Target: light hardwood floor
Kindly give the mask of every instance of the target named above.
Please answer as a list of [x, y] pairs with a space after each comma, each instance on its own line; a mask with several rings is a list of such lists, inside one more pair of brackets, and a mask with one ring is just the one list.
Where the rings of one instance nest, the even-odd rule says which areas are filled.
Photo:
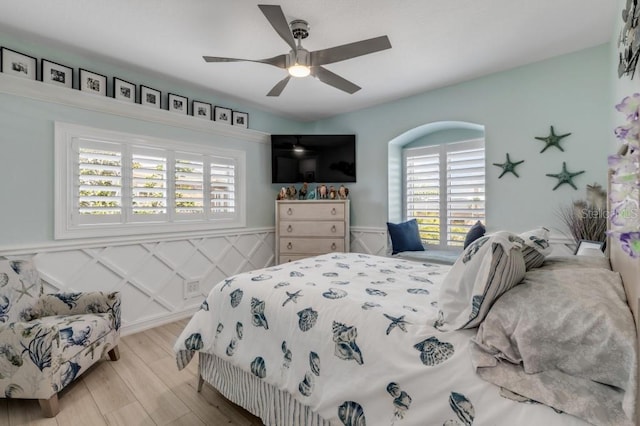
[[184, 370], [178, 372], [172, 348], [175, 340], [188, 320], [183, 320], [121, 338], [119, 346], [121, 358], [113, 363], [106, 357], [91, 368], [59, 394], [60, 412], [55, 418], [43, 418], [37, 400], [14, 400], [0, 399], [0, 426], [24, 426], [28, 425], [59, 426], [96, 426], [105, 425], [140, 426], [165, 425], [180, 426], [221, 425], [241, 425], [246, 426], [263, 425], [259, 419], [227, 400], [206, 383], [201, 393], [197, 393], [197, 359], [193, 360]]

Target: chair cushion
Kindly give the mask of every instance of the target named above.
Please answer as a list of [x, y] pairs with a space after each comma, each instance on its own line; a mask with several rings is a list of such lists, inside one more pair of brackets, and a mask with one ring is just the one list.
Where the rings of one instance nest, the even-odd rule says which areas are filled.
[[412, 219], [408, 221], [396, 224], [387, 222], [387, 226], [392, 245], [392, 254], [396, 254], [400, 252], [409, 251], [425, 251], [420, 237], [418, 225], [416, 219]]
[[111, 314], [105, 313], [97, 314], [74, 315], [66, 316], [60, 315], [43, 317], [33, 321], [49, 327], [57, 326], [59, 332], [62, 355], [63, 359], [71, 359], [78, 353], [113, 330]]
[[0, 323], [10, 323], [29, 319], [31, 308], [34, 306], [42, 292], [42, 288], [39, 275], [32, 262], [28, 260], [0, 260]]

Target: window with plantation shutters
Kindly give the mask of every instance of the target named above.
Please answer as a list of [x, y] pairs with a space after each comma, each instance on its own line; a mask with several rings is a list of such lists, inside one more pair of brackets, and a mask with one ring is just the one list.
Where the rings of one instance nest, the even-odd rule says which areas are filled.
[[131, 178], [132, 200], [131, 204], [132, 214], [136, 220], [157, 220], [161, 218], [165, 218], [167, 214], [167, 185], [168, 181], [167, 170], [167, 159], [165, 150], [151, 149], [147, 149], [140, 147], [134, 147], [132, 154], [131, 170], [132, 174]]
[[421, 238], [424, 244], [445, 248], [461, 246], [470, 227], [478, 220], [485, 222], [485, 161], [483, 140], [468, 141], [404, 149], [404, 167], [405, 213], [408, 220], [414, 218], [418, 221]]
[[236, 210], [235, 199], [235, 180], [236, 168], [235, 164], [231, 161], [219, 158], [211, 162], [210, 167], [210, 209], [211, 213], [225, 216], [234, 214]]
[[74, 192], [73, 196], [74, 216], [75, 220], [81, 223], [89, 222], [91, 217], [93, 221], [106, 222], [120, 222], [122, 215], [122, 189], [123, 182], [121, 145], [116, 143], [96, 143], [85, 139], [74, 142], [73, 151], [77, 166], [74, 172]]
[[109, 131], [56, 122], [55, 236], [59, 239], [122, 235], [147, 234], [155, 232], [181, 232], [245, 226], [244, 200], [245, 196], [244, 177], [245, 152], [232, 150], [219, 150], [205, 146]]
[[202, 216], [204, 209], [204, 164], [201, 156], [178, 153], [174, 162], [175, 201], [174, 207], [177, 215]]

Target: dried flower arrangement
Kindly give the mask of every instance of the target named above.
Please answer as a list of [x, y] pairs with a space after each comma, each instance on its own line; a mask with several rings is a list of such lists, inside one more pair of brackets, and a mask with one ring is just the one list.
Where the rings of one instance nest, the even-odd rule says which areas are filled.
[[606, 192], [599, 184], [595, 183], [592, 185], [587, 185], [586, 192], [586, 199], [574, 201], [571, 205], [560, 207], [558, 214], [564, 224], [577, 244], [582, 240], [599, 241], [603, 242], [606, 240], [607, 222], [606, 199]]

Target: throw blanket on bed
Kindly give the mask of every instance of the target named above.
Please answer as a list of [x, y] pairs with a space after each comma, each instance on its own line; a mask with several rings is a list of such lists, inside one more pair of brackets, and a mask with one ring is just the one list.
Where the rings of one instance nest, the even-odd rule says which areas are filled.
[[518, 424], [534, 415], [544, 424], [583, 425], [579, 419], [558, 414], [543, 405], [520, 404], [500, 397], [497, 388], [475, 376], [467, 347], [476, 330], [441, 332], [434, 328], [439, 284], [450, 267], [353, 253], [339, 255], [334, 253], [233, 276], [215, 286], [178, 339], [174, 348], [179, 368], [184, 368], [197, 351], [211, 353], [281, 390], [288, 392], [323, 418], [336, 424], [355, 425], [426, 425], [471, 425], [478, 416], [478, 424], [503, 424], [505, 410], [511, 410], [510, 424]]

